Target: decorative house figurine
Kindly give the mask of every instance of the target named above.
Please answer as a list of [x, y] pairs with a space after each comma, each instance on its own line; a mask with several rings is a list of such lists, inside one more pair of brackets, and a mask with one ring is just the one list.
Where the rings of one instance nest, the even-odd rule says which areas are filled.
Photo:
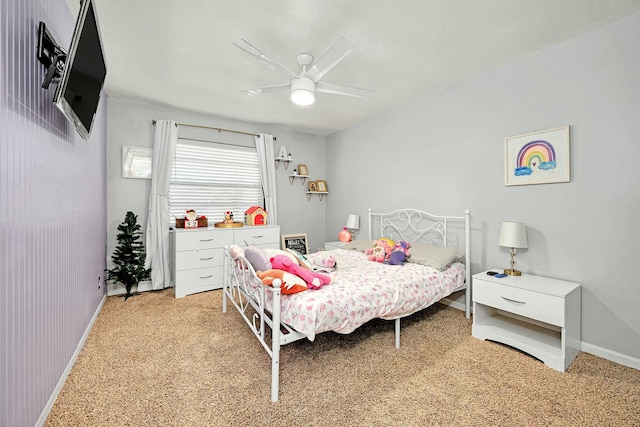
[[[279, 156], [277, 156], [281, 159], [283, 159], [287, 158], [287, 153], [286, 146], [282, 145], [284, 146], [281, 146], [279, 152]], [[290, 159], [290, 154], [289, 157]]]
[[258, 206], [253, 206], [245, 211], [245, 223], [248, 225], [266, 225], [268, 213], [262, 208]]

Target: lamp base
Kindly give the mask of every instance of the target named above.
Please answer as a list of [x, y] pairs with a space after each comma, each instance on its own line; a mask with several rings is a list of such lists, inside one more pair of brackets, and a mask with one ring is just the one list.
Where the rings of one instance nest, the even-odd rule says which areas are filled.
[[513, 276], [520, 276], [522, 275], [521, 271], [513, 269], [504, 269], [504, 274], [510, 275]]

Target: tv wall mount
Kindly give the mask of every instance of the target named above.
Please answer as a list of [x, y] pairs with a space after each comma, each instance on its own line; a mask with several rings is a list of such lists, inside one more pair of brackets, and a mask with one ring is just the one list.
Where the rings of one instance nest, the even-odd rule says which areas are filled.
[[51, 82], [58, 83], [62, 75], [67, 57], [67, 52], [62, 49], [51, 34], [43, 22], [39, 22], [38, 33], [37, 58], [47, 70], [41, 87], [47, 90]]

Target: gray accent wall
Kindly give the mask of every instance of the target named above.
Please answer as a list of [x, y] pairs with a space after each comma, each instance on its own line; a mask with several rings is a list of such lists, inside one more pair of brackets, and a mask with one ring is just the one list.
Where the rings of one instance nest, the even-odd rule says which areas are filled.
[[18, 427], [35, 425], [63, 378], [105, 296], [104, 278], [106, 234], [106, 102], [101, 102], [90, 141], [84, 141], [52, 103], [55, 83], [47, 90], [40, 88], [46, 70], [36, 59], [38, 21], [44, 21], [56, 39], [63, 46], [69, 46], [75, 20], [64, 0], [3, 0], [0, 4], [0, 325], [0, 425]]
[[[108, 226], [107, 243], [108, 265], [112, 265], [110, 257], [116, 243], [117, 226], [123, 219], [128, 210], [134, 211], [145, 231], [147, 221], [150, 180], [122, 178], [122, 146], [153, 147], [154, 119], [172, 119], [179, 123], [228, 129], [242, 132], [270, 134], [276, 136], [275, 148], [277, 153], [281, 145], [285, 145], [294, 158], [287, 170], [281, 164], [276, 171], [278, 217], [282, 234], [307, 233], [310, 250], [316, 250], [324, 245], [324, 221], [326, 197], [321, 202], [317, 196], [308, 201], [305, 194], [306, 188], [298, 179], [291, 185], [288, 176], [299, 163], [306, 164], [313, 179], [325, 179], [325, 137], [297, 132], [277, 126], [237, 121], [178, 109], [171, 107], [119, 99], [108, 98], [108, 131], [109, 137], [107, 183], [108, 200], [107, 219]], [[201, 139], [255, 146], [252, 136], [181, 126], [179, 135]], [[242, 216], [243, 212], [233, 214]]]
[[[508, 267], [509, 251], [497, 245], [502, 220], [519, 221], [527, 224], [529, 248], [518, 252], [518, 268], [529, 273], [582, 283], [582, 349], [640, 367], [640, 284], [635, 264], [640, 258], [640, 229], [635, 222], [640, 216], [640, 171], [636, 161], [640, 153], [640, 13], [527, 56], [457, 86], [413, 102], [327, 137], [327, 177], [333, 189], [327, 201], [326, 237], [331, 239], [342, 226], [347, 213], [358, 213], [364, 219], [368, 206], [380, 211], [414, 206], [438, 214], [462, 214], [466, 208], [472, 210], [472, 272]], [[504, 137], [563, 126], [571, 126], [571, 183], [504, 187]]]

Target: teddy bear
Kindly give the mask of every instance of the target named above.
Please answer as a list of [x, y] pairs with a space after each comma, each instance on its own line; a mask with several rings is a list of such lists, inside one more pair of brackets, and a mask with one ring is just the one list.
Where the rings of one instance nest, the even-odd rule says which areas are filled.
[[410, 244], [405, 241], [398, 241], [394, 243], [394, 247], [389, 257], [385, 262], [385, 264], [394, 265], [404, 265], [405, 260], [410, 256], [409, 247], [410, 249]]
[[374, 247], [370, 248], [365, 251], [368, 260], [382, 263], [388, 258], [394, 246], [394, 242], [389, 239], [385, 238], [380, 238], [374, 243]]
[[309, 289], [303, 279], [291, 273], [278, 269], [270, 269], [265, 271], [260, 271], [256, 273], [264, 285], [273, 286], [273, 281], [276, 279], [280, 279], [282, 283], [281, 288], [282, 294], [291, 294], [303, 291]]
[[318, 289], [325, 285], [330, 284], [332, 280], [330, 276], [325, 274], [308, 270], [292, 261], [289, 257], [282, 255], [276, 255], [269, 259], [273, 269], [279, 269], [293, 274], [303, 279], [306, 283], [309, 289]]

